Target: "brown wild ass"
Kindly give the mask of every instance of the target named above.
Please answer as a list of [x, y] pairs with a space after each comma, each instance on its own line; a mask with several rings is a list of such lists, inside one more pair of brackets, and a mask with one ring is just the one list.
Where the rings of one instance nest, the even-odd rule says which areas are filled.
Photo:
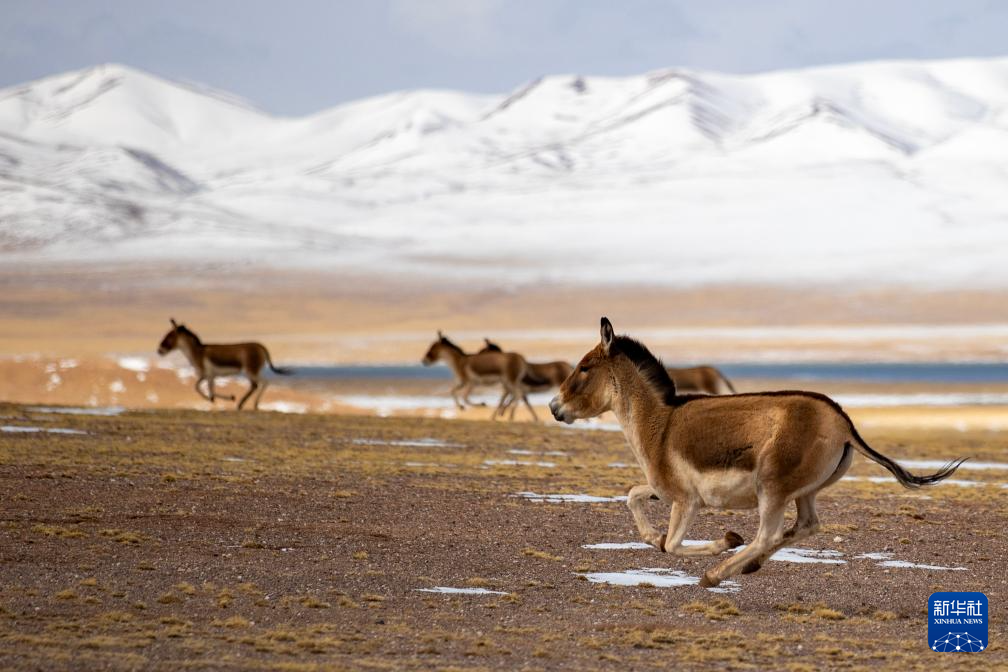
[[[527, 371], [522, 380], [523, 387], [530, 392], [542, 392], [559, 386], [570, 374], [573, 370], [573, 366], [566, 361], [558, 360], [550, 362], [540, 363], [527, 362]], [[503, 352], [502, 347], [484, 337], [485, 347], [478, 352]], [[509, 396], [506, 407], [516, 403], [514, 399]]]
[[[509, 396], [523, 401], [537, 422], [538, 418], [528, 399], [526, 392], [521, 382], [527, 372], [527, 364], [522, 356], [516, 353], [494, 352], [483, 352], [475, 354], [468, 354], [438, 331], [438, 337], [431, 345], [421, 362], [427, 367], [439, 361], [445, 361], [451, 368], [456, 378], [456, 384], [451, 391], [452, 397], [460, 410], [464, 410], [463, 400], [468, 405], [476, 405], [468, 398], [474, 386], [501, 384], [503, 388], [501, 399], [492, 416], [494, 420], [506, 410], [505, 401]], [[517, 407], [517, 403], [512, 407], [509, 419], [513, 420]]]
[[[709, 588], [736, 574], [755, 572], [786, 542], [794, 543], [815, 533], [820, 528], [814, 501], [820, 491], [839, 480], [848, 469], [855, 450], [888, 470], [903, 485], [910, 488], [933, 484], [951, 475], [964, 460], [953, 461], [934, 474], [918, 477], [867, 445], [841, 407], [825, 395], [798, 391], [743, 394], [723, 396], [679, 395], [665, 368], [643, 344], [626, 336], [615, 336], [610, 320], [601, 318], [601, 343], [585, 355], [549, 406], [556, 420], [569, 423], [613, 410], [647, 482], [629, 489], [628, 504], [642, 538], [662, 551], [684, 556], [715, 555], [743, 544], [741, 536], [729, 530], [722, 539], [698, 547], [681, 545], [690, 523], [700, 508], [759, 509], [759, 527], [752, 544], [705, 573], [699, 585]], [[648, 521], [643, 505], [653, 495], [672, 507], [667, 535], [660, 535]], [[792, 500], [796, 503], [797, 517], [793, 526], [785, 531], [785, 509]]]
[[[267, 383], [260, 375], [265, 364], [276, 374], [287, 375], [292, 372], [288, 369], [274, 366], [266, 347], [257, 342], [229, 344], [204, 344], [194, 332], [170, 319], [172, 328], [163, 338], [158, 348], [158, 354], [164, 356], [178, 347], [197, 372], [196, 391], [206, 399], [213, 402], [218, 398], [234, 401], [235, 396], [215, 394], [213, 381], [219, 376], [243, 375], [250, 381], [250, 388], [237, 405], [239, 411], [254, 392], [258, 389], [253, 405], [256, 410]], [[207, 380], [208, 394], [204, 394], [199, 384]]]
[[724, 374], [717, 367], [706, 366], [683, 368], [665, 367], [680, 394], [692, 394], [696, 393], [713, 395], [728, 394], [734, 394], [736, 390]]

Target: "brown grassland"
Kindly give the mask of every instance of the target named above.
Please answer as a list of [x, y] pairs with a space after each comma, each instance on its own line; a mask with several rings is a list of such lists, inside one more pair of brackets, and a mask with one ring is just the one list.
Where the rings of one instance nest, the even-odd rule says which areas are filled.
[[[970, 488], [947, 484], [922, 492], [906, 492], [893, 482], [844, 481], [825, 492], [819, 510], [826, 530], [802, 546], [842, 551], [846, 565], [771, 563], [758, 573], [740, 578], [741, 591], [722, 595], [694, 587], [613, 586], [586, 581], [582, 573], [665, 566], [698, 576], [714, 559], [675, 559], [652, 550], [601, 551], [582, 548], [583, 544], [637, 540], [630, 516], [622, 503], [538, 503], [513, 495], [522, 491], [618, 495], [641, 479], [637, 469], [613, 465], [632, 461], [620, 434], [544, 425], [349, 416], [140, 411], [109, 417], [52, 414], [0, 403], [0, 425], [80, 430], [83, 434], [0, 432], [0, 669], [494, 670], [523, 669], [952, 670], [962, 667], [963, 658], [927, 649], [926, 597], [935, 590], [980, 590], [991, 599], [991, 646], [969, 662], [1008, 667], [1003, 627], [1008, 599], [1005, 529], [1008, 507], [1003, 471], [961, 471], [957, 477], [985, 482]], [[984, 430], [911, 429], [880, 423], [863, 432], [875, 447], [892, 456], [1008, 461], [1008, 436]], [[713, 538], [729, 527], [751, 540], [755, 514], [708, 511], [699, 517], [690, 538]], [[855, 555], [883, 551], [919, 563], [968, 567], [964, 572], [885, 568]], [[450, 595], [419, 591], [437, 586], [486, 588], [503, 594]], [[883, 475], [880, 468], [857, 457], [850, 475]], [[656, 502], [651, 510], [657, 522], [667, 513]]]

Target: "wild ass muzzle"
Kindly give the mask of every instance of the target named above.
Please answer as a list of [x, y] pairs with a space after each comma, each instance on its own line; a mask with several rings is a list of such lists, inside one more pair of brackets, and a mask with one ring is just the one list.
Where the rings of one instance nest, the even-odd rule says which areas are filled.
[[711, 395], [734, 394], [736, 390], [726, 376], [717, 368], [707, 365], [682, 368], [666, 367], [669, 377], [673, 380], [678, 394], [706, 394]]
[[[699, 508], [758, 509], [760, 525], [752, 544], [705, 573], [699, 585], [709, 588], [736, 574], [755, 572], [786, 542], [794, 543], [815, 533], [820, 528], [814, 501], [820, 491], [839, 480], [847, 470], [856, 451], [890, 471], [899, 483], [909, 488], [932, 485], [950, 476], [965, 459], [954, 460], [932, 475], [917, 476], [865, 444], [848, 415], [831, 398], [812, 392], [792, 391], [715, 396], [678, 394], [665, 368], [642, 343], [626, 336], [616, 336], [608, 319], [601, 318], [601, 343], [585, 355], [549, 406], [556, 420], [569, 423], [613, 410], [647, 482], [629, 489], [628, 504], [642, 538], [662, 551], [682, 556], [716, 555], [744, 543], [739, 535], [729, 530], [722, 539], [699, 546], [682, 546], [688, 528]], [[654, 495], [671, 507], [668, 532], [661, 536], [647, 519], [643, 504]], [[785, 509], [792, 500], [796, 503], [797, 517], [793, 526], [785, 531]]]
[[[492, 416], [494, 420], [506, 410], [505, 400], [510, 396], [523, 401], [537, 423], [537, 414], [527, 398], [527, 393], [521, 382], [527, 372], [527, 364], [523, 357], [517, 353], [497, 352], [482, 352], [475, 354], [468, 354], [438, 331], [438, 337], [431, 345], [421, 361], [426, 367], [442, 360], [451, 367], [456, 379], [456, 384], [451, 391], [452, 397], [460, 410], [465, 410], [465, 404], [475, 405], [469, 397], [475, 385], [501, 385], [503, 389], [501, 399]], [[517, 404], [513, 404], [508, 420], [514, 420]]]
[[[527, 392], [543, 392], [560, 386], [573, 370], [573, 366], [568, 362], [560, 360], [540, 363], [526, 361], [527, 365], [527, 371], [521, 382]], [[484, 337], [484, 346], [478, 353], [493, 352], [503, 352], [502, 347]], [[506, 407], [518, 402], [515, 399], [509, 396], [506, 403]]]
[[[250, 381], [250, 388], [237, 404], [237, 409], [241, 410], [248, 399], [259, 389], [253, 403], [253, 408], [258, 409], [260, 399], [267, 386], [267, 381], [260, 375], [265, 364], [275, 373], [288, 376], [292, 371], [281, 367], [275, 367], [265, 346], [257, 342], [226, 344], [204, 344], [197, 335], [185, 326], [171, 319], [172, 328], [163, 338], [158, 348], [158, 354], [163, 356], [175, 349], [179, 349], [197, 372], [195, 387], [198, 394], [213, 403], [217, 398], [234, 401], [234, 395], [215, 394], [214, 383], [216, 377], [242, 375]], [[207, 395], [199, 388], [204, 379], [207, 383]]]

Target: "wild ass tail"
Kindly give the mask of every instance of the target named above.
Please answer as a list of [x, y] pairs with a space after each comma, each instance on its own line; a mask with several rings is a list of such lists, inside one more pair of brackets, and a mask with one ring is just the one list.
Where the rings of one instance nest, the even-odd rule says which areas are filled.
[[951, 476], [968, 458], [962, 458], [950, 461], [939, 470], [931, 474], [919, 476], [911, 473], [893, 460], [873, 449], [860, 437], [852, 423], [851, 428], [854, 440], [853, 447], [866, 457], [886, 468], [896, 479], [904, 487], [912, 489], [935, 484]]
[[293, 375], [293, 369], [286, 367], [278, 367], [274, 366], [270, 355], [268, 350], [264, 348], [267, 363], [270, 369], [275, 373], [281, 375]]

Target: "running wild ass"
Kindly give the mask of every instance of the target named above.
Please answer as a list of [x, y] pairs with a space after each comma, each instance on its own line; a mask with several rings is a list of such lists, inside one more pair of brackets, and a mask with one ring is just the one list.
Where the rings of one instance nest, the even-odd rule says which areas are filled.
[[[567, 423], [613, 410], [647, 482], [629, 489], [628, 504], [642, 538], [662, 551], [682, 556], [716, 555], [744, 543], [739, 535], [729, 530], [722, 539], [699, 546], [682, 546], [689, 525], [699, 508], [758, 509], [760, 523], [753, 543], [705, 573], [699, 585], [709, 588], [734, 575], [755, 572], [785, 543], [794, 543], [815, 533], [820, 528], [814, 501], [820, 491], [839, 480], [848, 469], [855, 450], [888, 470], [902, 485], [911, 488], [934, 484], [951, 475], [965, 459], [954, 460], [932, 475], [917, 476], [865, 444], [848, 415], [831, 398], [811, 392], [793, 391], [714, 396], [679, 395], [665, 368], [643, 344], [626, 336], [616, 336], [608, 319], [601, 318], [601, 343], [585, 355], [549, 406], [556, 419]], [[668, 533], [661, 536], [647, 519], [643, 503], [655, 496], [671, 506]], [[792, 500], [796, 503], [797, 517], [793, 526], [785, 531], [785, 509]]]
[[[527, 363], [520, 354], [495, 351], [468, 354], [438, 331], [438, 337], [431, 345], [422, 360], [423, 365], [428, 366], [442, 360], [451, 367], [456, 379], [456, 384], [451, 391], [452, 397], [460, 410], [464, 410], [464, 404], [475, 405], [469, 397], [474, 386], [501, 384], [503, 389], [501, 399], [491, 418], [497, 419], [498, 414], [502, 416], [507, 407], [505, 403], [509, 396], [523, 401], [537, 422], [538, 418], [527, 397], [526, 391], [521, 382], [527, 373]], [[513, 420], [518, 404], [513, 404], [509, 418]]]
[[[573, 366], [566, 361], [558, 360], [550, 362], [540, 363], [527, 362], [527, 371], [521, 382], [525, 389], [530, 392], [543, 392], [559, 386], [570, 374], [573, 370]], [[485, 347], [479, 352], [503, 352], [502, 347], [484, 337]], [[509, 398], [507, 403], [508, 407], [515, 402], [514, 398]]]
[[[197, 372], [195, 388], [198, 393], [212, 403], [218, 398], [234, 401], [235, 396], [216, 394], [214, 388], [214, 379], [219, 376], [243, 375], [250, 381], [250, 388], [236, 406], [240, 410], [252, 394], [259, 389], [252, 406], [258, 410], [259, 401], [268, 383], [260, 375], [265, 364], [275, 373], [287, 376], [292, 372], [287, 368], [275, 367], [265, 346], [257, 342], [229, 344], [204, 344], [191, 330], [171, 319], [172, 328], [163, 338], [158, 348], [158, 354], [164, 356], [176, 348], [180, 350]], [[207, 381], [208, 395], [200, 389], [200, 382]]]
[[735, 390], [733, 386], [720, 370], [714, 367], [705, 365], [696, 367], [682, 368], [665, 367], [679, 394], [691, 394], [695, 393], [715, 395], [726, 394], [734, 394]]

